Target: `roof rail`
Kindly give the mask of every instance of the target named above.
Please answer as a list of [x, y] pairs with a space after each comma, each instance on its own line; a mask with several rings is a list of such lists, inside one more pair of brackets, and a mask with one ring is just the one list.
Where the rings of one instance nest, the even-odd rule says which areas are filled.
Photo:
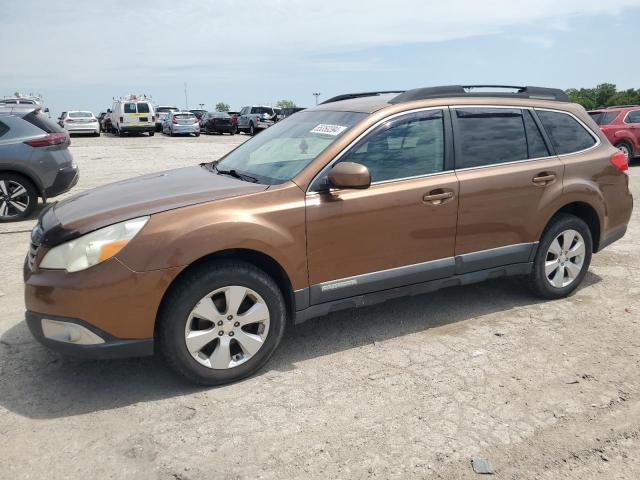
[[[419, 88], [406, 91], [393, 98], [389, 103], [395, 104], [424, 99], [450, 97], [495, 97], [518, 98], [530, 98], [566, 102], [570, 101], [569, 97], [563, 90], [559, 89], [529, 86], [484, 85], [452, 85], [450, 86], [443, 86]], [[494, 89], [513, 90], [512, 92], [492, 91], [489, 92], [485, 91], [477, 92], [476, 89]]]
[[401, 93], [405, 90], [393, 90], [391, 91], [377, 91], [371, 92], [351, 93], [338, 95], [330, 98], [320, 103], [321, 105], [324, 104], [336, 102], [351, 99], [365, 97], [374, 96], [378, 96], [384, 94], [397, 93]]
[[602, 110], [614, 108], [628, 108], [639, 107], [640, 105], [635, 104], [631, 104], [629, 105], [615, 105], [600, 107], [596, 109], [598, 110]]

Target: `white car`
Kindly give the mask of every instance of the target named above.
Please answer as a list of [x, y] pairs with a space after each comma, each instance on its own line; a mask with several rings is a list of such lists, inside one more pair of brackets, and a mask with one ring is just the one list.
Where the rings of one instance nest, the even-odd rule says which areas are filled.
[[69, 111], [62, 114], [60, 122], [64, 129], [70, 134], [92, 134], [95, 136], [100, 136], [100, 123], [91, 111]]

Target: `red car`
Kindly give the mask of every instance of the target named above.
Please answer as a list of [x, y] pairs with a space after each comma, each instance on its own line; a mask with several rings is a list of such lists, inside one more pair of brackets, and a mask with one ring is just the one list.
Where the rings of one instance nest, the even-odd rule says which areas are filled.
[[590, 115], [600, 127], [611, 143], [625, 153], [629, 159], [640, 156], [640, 106], [614, 106], [588, 112]]

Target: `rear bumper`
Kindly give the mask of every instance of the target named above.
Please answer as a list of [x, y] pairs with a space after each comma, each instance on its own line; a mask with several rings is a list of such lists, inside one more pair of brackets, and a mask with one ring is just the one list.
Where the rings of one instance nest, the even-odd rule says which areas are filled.
[[200, 128], [199, 124], [195, 124], [193, 125], [172, 125], [170, 128], [173, 133], [178, 134], [183, 134], [200, 133]]
[[53, 197], [64, 193], [74, 187], [77, 183], [79, 179], [79, 171], [77, 167], [66, 167], [59, 170], [51, 186], [45, 188], [45, 193], [47, 197]]
[[98, 121], [93, 123], [66, 124], [64, 124], [64, 129], [69, 133], [86, 133], [95, 132], [99, 131], [100, 127]]
[[119, 130], [123, 132], [155, 132], [155, 122], [154, 124], [136, 125], [120, 125]]
[[627, 230], [627, 225], [623, 226], [609, 232], [607, 236], [602, 238], [598, 246], [598, 252], [602, 250], [610, 245], [624, 236]]
[[[48, 315], [27, 311], [25, 319], [29, 329], [36, 340], [48, 348], [63, 354], [84, 358], [103, 359], [134, 357], [152, 355], [154, 346], [153, 339], [135, 339], [129, 340], [116, 338], [88, 323], [78, 319]], [[48, 338], [43, 331], [42, 324], [43, 319], [51, 320], [65, 324], [78, 326], [88, 330], [102, 339], [104, 343], [85, 345]]]

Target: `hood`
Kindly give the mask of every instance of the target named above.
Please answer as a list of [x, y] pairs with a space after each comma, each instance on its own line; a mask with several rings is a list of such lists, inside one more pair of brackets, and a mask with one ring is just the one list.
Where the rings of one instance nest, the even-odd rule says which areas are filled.
[[39, 222], [43, 233], [42, 243], [53, 246], [94, 230], [129, 219], [205, 202], [263, 191], [267, 189], [267, 185], [250, 183], [224, 175], [220, 175], [200, 166], [195, 166], [151, 174], [110, 184], [86, 191], [54, 204], [43, 212]]

